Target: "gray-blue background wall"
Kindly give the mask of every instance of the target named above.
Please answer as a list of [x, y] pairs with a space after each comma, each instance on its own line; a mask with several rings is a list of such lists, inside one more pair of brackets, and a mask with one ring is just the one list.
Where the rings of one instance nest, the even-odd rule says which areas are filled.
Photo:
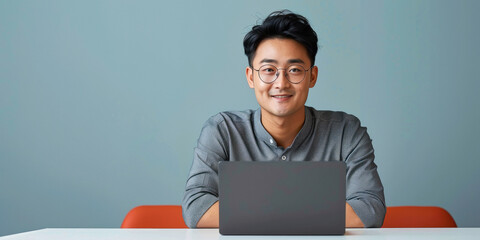
[[318, 109], [340, 110], [356, 115], [368, 129], [376, 150], [376, 163], [385, 187], [387, 205], [435, 205], [447, 208], [461, 227], [480, 226], [480, 174], [480, 128], [479, 65], [480, 47], [480, 2], [476, 1], [226, 1], [21, 1], [4, 0], [0, 2], [0, 235], [51, 227], [119, 227], [126, 213], [135, 206], [146, 204], [180, 204], [196, 141], [204, 121], [219, 111], [258, 108], [253, 92], [247, 85], [244, 74], [247, 61], [243, 54], [242, 39], [251, 27], [274, 10], [287, 8], [308, 18], [319, 36], [320, 49], [316, 64], [319, 68], [319, 81], [311, 91], [307, 104]]

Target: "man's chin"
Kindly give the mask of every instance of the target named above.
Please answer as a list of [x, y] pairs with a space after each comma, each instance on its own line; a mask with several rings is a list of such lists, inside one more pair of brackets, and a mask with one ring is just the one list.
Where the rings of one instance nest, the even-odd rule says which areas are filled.
[[271, 115], [277, 117], [287, 117], [293, 115], [294, 112], [290, 109], [263, 109]]

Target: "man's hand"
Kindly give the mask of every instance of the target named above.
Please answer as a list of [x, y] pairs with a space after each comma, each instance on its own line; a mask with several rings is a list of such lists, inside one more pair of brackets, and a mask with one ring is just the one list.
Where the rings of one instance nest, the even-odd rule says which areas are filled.
[[[197, 228], [218, 228], [219, 226], [219, 203], [218, 201], [212, 205], [205, 213], [201, 218], [197, 224]], [[349, 228], [360, 228], [364, 227], [364, 225], [360, 219], [356, 214], [351, 206], [347, 203], [346, 204], [346, 227]]]

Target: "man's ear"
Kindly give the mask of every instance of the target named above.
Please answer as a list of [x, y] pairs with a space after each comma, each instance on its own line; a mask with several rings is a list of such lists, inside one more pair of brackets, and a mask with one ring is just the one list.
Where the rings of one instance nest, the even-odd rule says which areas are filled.
[[249, 87], [253, 89], [254, 87], [253, 72], [254, 72], [252, 68], [250, 67], [246, 67], [246, 77]]
[[310, 80], [309, 84], [309, 88], [313, 88], [315, 85], [317, 80], [318, 72], [318, 68], [317, 66], [313, 66], [311, 69], [310, 79], [308, 80]]

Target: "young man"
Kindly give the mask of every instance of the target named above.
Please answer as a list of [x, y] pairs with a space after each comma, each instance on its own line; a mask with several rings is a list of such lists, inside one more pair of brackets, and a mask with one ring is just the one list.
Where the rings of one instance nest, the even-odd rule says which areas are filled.
[[344, 161], [347, 167], [346, 180], [346, 227], [381, 227], [386, 210], [383, 189], [374, 161], [374, 150], [369, 136], [356, 117], [342, 112], [320, 111], [305, 106], [309, 89], [315, 86], [318, 70], [314, 63], [317, 50], [317, 35], [304, 17], [287, 11], [279, 11], [269, 15], [261, 25], [254, 26], [244, 39], [244, 48], [250, 65], [246, 68], [247, 83], [254, 91], [261, 109], [236, 112], [222, 112], [210, 118], [204, 125], [194, 152], [194, 158], [187, 182], [182, 206], [184, 219], [188, 227], [219, 227], [218, 180], [218, 161]]

